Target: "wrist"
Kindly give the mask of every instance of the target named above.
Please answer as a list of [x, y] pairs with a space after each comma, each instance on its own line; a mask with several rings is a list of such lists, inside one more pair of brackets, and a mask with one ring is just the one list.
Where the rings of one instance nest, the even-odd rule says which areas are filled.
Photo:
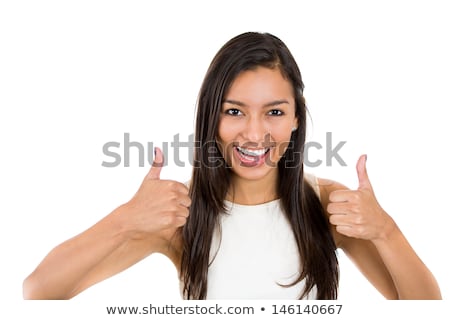
[[111, 217], [111, 223], [114, 224], [115, 228], [119, 234], [127, 240], [141, 240], [145, 238], [151, 238], [157, 236], [157, 233], [149, 230], [143, 229], [143, 222], [139, 220], [133, 218], [135, 215], [133, 211], [135, 211], [131, 203], [125, 203], [116, 208], [110, 215]]
[[123, 204], [112, 211], [108, 217], [108, 222], [115, 231], [116, 229], [116, 234], [122, 237], [128, 238], [134, 238], [138, 232], [131, 222], [129, 218], [129, 210], [127, 204]]
[[396, 237], [396, 236], [400, 231], [395, 221], [387, 214], [386, 215], [386, 219], [384, 224], [378, 237], [372, 240], [372, 241], [376, 246], [381, 244], [383, 243], [387, 243], [389, 242]]

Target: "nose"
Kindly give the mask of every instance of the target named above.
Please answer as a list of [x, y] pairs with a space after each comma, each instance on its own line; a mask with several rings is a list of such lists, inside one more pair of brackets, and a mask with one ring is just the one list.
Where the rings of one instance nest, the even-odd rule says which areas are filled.
[[245, 129], [243, 133], [245, 139], [250, 142], [259, 144], [263, 142], [264, 141], [264, 137], [267, 133], [263, 120], [258, 118], [259, 117], [249, 117], [248, 121], [247, 121]]

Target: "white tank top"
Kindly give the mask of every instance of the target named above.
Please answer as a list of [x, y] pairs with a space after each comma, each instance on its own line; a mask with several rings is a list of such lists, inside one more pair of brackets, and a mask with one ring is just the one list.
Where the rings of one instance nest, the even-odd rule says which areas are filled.
[[[297, 299], [304, 289], [304, 280], [293, 286], [287, 287], [279, 286], [290, 284], [298, 278], [300, 267], [299, 255], [295, 240], [289, 224], [282, 211], [279, 199], [267, 203], [256, 205], [242, 205], [224, 201], [229, 213], [221, 215], [219, 228], [214, 231], [210, 254], [211, 263], [208, 272], [208, 282], [207, 299]], [[320, 194], [316, 178], [308, 174], [304, 177], [309, 181], [318, 195]], [[314, 287], [307, 298], [316, 299], [316, 291]]]

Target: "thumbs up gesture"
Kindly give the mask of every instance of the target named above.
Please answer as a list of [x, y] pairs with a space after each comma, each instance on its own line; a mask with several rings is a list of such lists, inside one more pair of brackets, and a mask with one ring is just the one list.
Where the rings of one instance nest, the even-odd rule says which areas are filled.
[[359, 159], [356, 167], [359, 184], [357, 190], [335, 190], [329, 194], [329, 203], [327, 209], [330, 214], [329, 220], [331, 224], [335, 225], [338, 232], [347, 236], [361, 239], [372, 240], [380, 239], [386, 236], [392, 221], [391, 217], [381, 208], [376, 198], [366, 170], [366, 164], [367, 156], [363, 155]]
[[123, 215], [127, 229], [136, 233], [157, 234], [171, 236], [178, 228], [184, 225], [189, 214], [189, 208], [191, 201], [188, 195], [188, 188], [183, 184], [179, 182], [171, 180], [161, 180], [160, 175], [164, 161], [162, 152], [159, 148], [155, 148], [155, 158], [152, 166], [135, 195], [130, 201], [123, 205]]

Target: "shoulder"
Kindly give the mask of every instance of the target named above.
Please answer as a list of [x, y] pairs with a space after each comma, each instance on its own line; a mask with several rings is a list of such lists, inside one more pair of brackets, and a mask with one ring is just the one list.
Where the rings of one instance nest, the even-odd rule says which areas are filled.
[[305, 181], [312, 187], [320, 199], [322, 203], [327, 203], [329, 196], [333, 191], [342, 190], [348, 190], [349, 188], [342, 184], [336, 181], [324, 178], [318, 177], [313, 174], [305, 172], [304, 177]]
[[320, 189], [321, 198], [328, 198], [330, 194], [334, 191], [341, 190], [348, 190], [349, 188], [343, 184], [336, 181], [324, 178], [318, 177], [317, 180], [319, 191]]

